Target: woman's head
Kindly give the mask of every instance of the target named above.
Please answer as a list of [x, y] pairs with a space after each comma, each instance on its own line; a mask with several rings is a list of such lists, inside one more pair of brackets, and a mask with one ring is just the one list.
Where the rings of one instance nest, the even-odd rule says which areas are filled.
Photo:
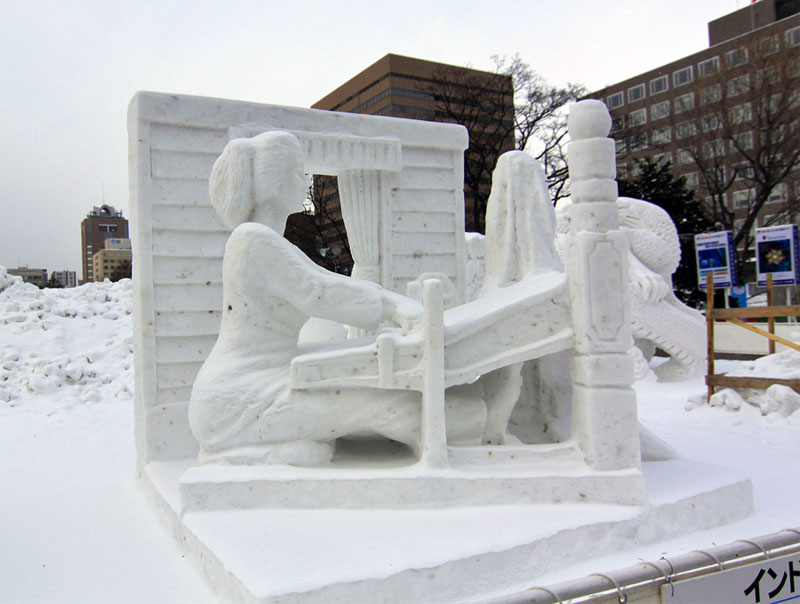
[[211, 202], [227, 226], [232, 229], [244, 222], [252, 220], [255, 212], [259, 210], [267, 210], [278, 220], [283, 220], [291, 213], [300, 209], [305, 187], [302, 151], [298, 138], [287, 132], [274, 131], [264, 133], [249, 139], [234, 139], [227, 144], [222, 154], [214, 164], [209, 184]]

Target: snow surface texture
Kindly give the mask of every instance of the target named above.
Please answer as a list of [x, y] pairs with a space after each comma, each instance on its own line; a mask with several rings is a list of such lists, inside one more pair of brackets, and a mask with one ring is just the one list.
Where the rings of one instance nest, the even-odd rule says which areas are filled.
[[116, 400], [128, 402], [132, 399], [132, 345], [130, 300], [131, 282], [127, 279], [115, 284], [109, 282], [91, 283], [75, 289], [40, 289], [34, 285], [24, 283], [20, 277], [8, 275], [4, 267], [0, 266], [0, 322], [4, 335], [0, 342], [0, 401], [14, 407], [25, 397], [50, 396], [59, 403], [49, 411], [71, 407], [76, 404]]
[[72, 289], [39, 289], [10, 274], [0, 265], [0, 485], [0, 603], [57, 602], [214, 602], [202, 576], [186, 559], [170, 535], [157, 524], [152, 509], [136, 480], [132, 409], [131, 281], [92, 283]]
[[[97, 283], [66, 290], [39, 290], [0, 270], [0, 365], [1, 369], [0, 386], [8, 398], [0, 398], [0, 480], [3, 486], [0, 508], [0, 602], [215, 602], [200, 572], [185, 559], [179, 547], [158, 523], [136, 481], [130, 384], [132, 356], [130, 352], [130, 282]], [[701, 377], [687, 381], [662, 384], [652, 382], [636, 384], [641, 422], [688, 458], [741, 470], [753, 480], [757, 515], [752, 518], [666, 542], [587, 561], [532, 580], [532, 584], [544, 585], [636, 564], [639, 558], [650, 560], [777, 531], [798, 524], [795, 501], [800, 500], [800, 473], [796, 461], [800, 432], [800, 412], [764, 411], [763, 407], [745, 403], [738, 408], [686, 403], [691, 397], [700, 401], [705, 390]], [[782, 353], [752, 363], [718, 362], [720, 370], [784, 376], [800, 373], [800, 356]], [[70, 364], [82, 368], [70, 376]], [[475, 517], [476, 527], [485, 520]]]

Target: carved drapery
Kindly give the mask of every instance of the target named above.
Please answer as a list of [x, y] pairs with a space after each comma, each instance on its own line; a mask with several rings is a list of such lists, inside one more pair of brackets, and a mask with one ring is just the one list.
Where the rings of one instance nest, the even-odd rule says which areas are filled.
[[378, 282], [380, 281], [379, 218], [380, 184], [380, 172], [376, 170], [342, 170], [338, 176], [338, 182], [342, 215], [346, 228], [351, 252], [354, 262], [353, 277]]

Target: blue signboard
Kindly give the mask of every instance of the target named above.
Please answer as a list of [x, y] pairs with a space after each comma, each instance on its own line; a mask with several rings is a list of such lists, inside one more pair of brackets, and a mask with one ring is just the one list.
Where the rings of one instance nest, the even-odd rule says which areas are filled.
[[721, 231], [723, 232], [706, 233], [695, 235], [695, 245], [698, 274], [698, 280], [699, 288], [706, 289], [708, 273], [713, 273], [714, 288], [725, 288], [737, 285], [737, 278], [732, 231]]
[[798, 252], [798, 229], [796, 225], [781, 225], [756, 229], [756, 259], [758, 284], [762, 286], [766, 285], [767, 275], [773, 275], [773, 285], [789, 285], [797, 283], [800, 270], [800, 256]]

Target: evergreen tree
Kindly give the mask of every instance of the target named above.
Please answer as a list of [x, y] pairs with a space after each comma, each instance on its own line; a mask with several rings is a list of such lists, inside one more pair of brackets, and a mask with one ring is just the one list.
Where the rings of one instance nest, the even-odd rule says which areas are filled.
[[59, 282], [56, 279], [55, 273], [53, 273], [49, 278], [44, 287], [47, 288], [63, 288], [64, 286]]
[[702, 204], [694, 198], [694, 191], [687, 188], [685, 178], [677, 178], [671, 173], [671, 163], [658, 164], [646, 159], [637, 161], [639, 172], [637, 176], [629, 180], [618, 179], [619, 196], [641, 199], [659, 206], [671, 216], [679, 235], [681, 246], [681, 262], [673, 277], [673, 286], [677, 297], [686, 304], [699, 309], [705, 300], [705, 293], [697, 289], [697, 274], [694, 244], [694, 234], [713, 231], [713, 223], [704, 213]]

